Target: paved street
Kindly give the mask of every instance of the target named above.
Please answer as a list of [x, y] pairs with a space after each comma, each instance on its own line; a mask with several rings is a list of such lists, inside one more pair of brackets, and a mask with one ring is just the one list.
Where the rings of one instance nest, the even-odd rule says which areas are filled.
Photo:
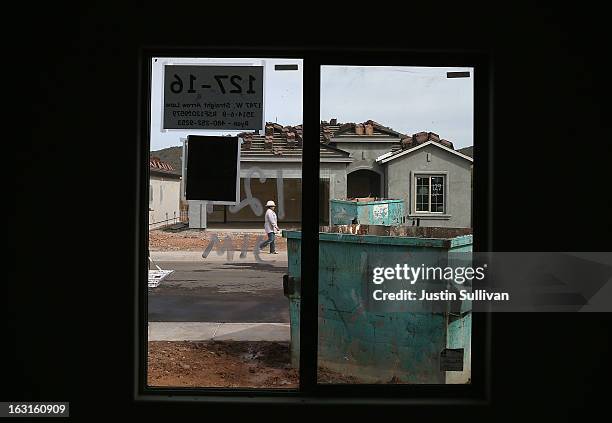
[[286, 253], [277, 255], [262, 254], [261, 259], [267, 262], [260, 263], [250, 254], [244, 259], [240, 259], [238, 251], [231, 262], [224, 256], [219, 256], [214, 252], [206, 259], [201, 259], [201, 253], [175, 252], [152, 252], [151, 257], [157, 265], [164, 269], [171, 269], [176, 271], [162, 281], [158, 287], [149, 290], [149, 322], [211, 322], [234, 323], [289, 323], [288, 300], [283, 294], [282, 277], [287, 271]]

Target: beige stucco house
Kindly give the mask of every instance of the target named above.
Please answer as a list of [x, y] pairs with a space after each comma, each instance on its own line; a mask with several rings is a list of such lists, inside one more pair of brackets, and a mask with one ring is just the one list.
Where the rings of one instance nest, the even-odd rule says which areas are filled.
[[180, 171], [176, 171], [172, 166], [156, 157], [150, 157], [150, 164], [149, 193], [149, 229], [153, 229], [179, 222], [180, 218], [180, 203], [181, 181]]

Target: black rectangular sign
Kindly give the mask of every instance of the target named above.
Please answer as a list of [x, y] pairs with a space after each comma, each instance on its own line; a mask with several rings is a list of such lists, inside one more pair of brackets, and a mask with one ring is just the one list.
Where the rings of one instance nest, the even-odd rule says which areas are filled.
[[185, 188], [187, 200], [199, 200], [223, 202], [233, 204], [238, 200], [239, 188], [239, 138], [223, 136], [201, 136], [189, 135], [187, 141], [187, 162]]

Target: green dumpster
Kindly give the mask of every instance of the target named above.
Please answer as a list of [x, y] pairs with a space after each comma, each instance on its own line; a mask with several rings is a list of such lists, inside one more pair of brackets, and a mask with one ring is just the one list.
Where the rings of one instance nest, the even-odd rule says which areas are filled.
[[331, 215], [331, 225], [346, 225], [356, 223], [370, 225], [374, 225], [395, 226], [404, 223], [404, 204], [403, 200], [397, 199], [385, 199], [373, 201], [358, 201], [330, 199]]
[[[436, 259], [451, 252], [469, 252], [472, 248], [472, 235], [464, 235], [465, 229], [441, 228], [406, 228], [402, 230], [369, 226], [371, 233], [404, 233], [412, 236], [398, 236], [319, 232], [318, 365], [366, 383], [405, 383], [418, 384], [465, 383], [469, 381], [470, 360], [471, 316], [469, 309], [459, 313], [433, 313], [397, 311], [367, 311], [367, 268], [370, 257], [395, 257], [399, 254], [405, 256], [407, 264], [416, 251]], [[290, 300], [291, 347], [292, 363], [297, 367], [299, 363], [299, 327], [301, 286], [307, 284], [309, 280], [301, 281], [301, 231], [282, 231], [287, 240], [288, 256], [288, 273], [284, 279], [285, 294]], [[464, 371], [446, 372], [440, 369], [440, 353], [446, 348], [464, 348]], [[424, 238], [432, 233], [436, 233], [437, 238]]]

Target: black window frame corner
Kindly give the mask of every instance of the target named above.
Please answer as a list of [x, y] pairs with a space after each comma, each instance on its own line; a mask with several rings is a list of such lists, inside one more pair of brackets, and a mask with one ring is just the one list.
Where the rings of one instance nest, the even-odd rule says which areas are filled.
[[[492, 217], [493, 213], [493, 73], [492, 57], [489, 51], [352, 48], [274, 48], [244, 47], [164, 47], [146, 46], [138, 51], [138, 114], [136, 180], [135, 244], [137, 260], [135, 264], [134, 309], [134, 399], [138, 401], [152, 401], [250, 403], [398, 404], [402, 405], [421, 404], [487, 404], [490, 400], [492, 314], [474, 312], [472, 324], [472, 379], [469, 385], [393, 385], [347, 384], [329, 385], [317, 383], [318, 305], [318, 272], [307, 271], [318, 267], [319, 215], [311, 211], [319, 209], [319, 146], [321, 66], [407, 66], [472, 67], [474, 83], [474, 155], [477, 159], [473, 166], [473, 200], [472, 204], [474, 251], [493, 251]], [[302, 280], [310, 280], [303, 286], [300, 312], [300, 384], [298, 390], [235, 388], [162, 388], [147, 386], [147, 303], [148, 199], [150, 128], [152, 61], [153, 57], [232, 57], [291, 58], [303, 60], [303, 121], [304, 135], [302, 165]]]

